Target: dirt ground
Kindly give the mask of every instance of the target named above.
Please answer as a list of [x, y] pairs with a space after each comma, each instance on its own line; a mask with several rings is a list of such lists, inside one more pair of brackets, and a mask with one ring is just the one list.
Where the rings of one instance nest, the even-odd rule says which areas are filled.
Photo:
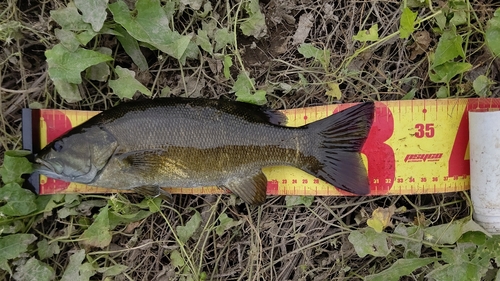
[[[358, 197], [316, 197], [310, 207], [299, 206], [287, 208], [284, 197], [270, 197], [261, 207], [250, 207], [227, 195], [215, 196], [177, 195], [172, 209], [163, 205], [163, 210], [135, 223], [115, 228], [111, 245], [106, 249], [88, 249], [90, 257], [128, 266], [126, 272], [112, 280], [192, 280], [189, 273], [180, 273], [171, 263], [170, 251], [180, 248], [172, 236], [172, 229], [188, 221], [196, 209], [201, 215], [203, 225], [212, 225], [217, 215], [224, 212], [240, 224], [218, 235], [213, 228], [202, 229], [184, 245], [192, 254], [190, 260], [206, 280], [360, 280], [364, 276], [382, 271], [403, 255], [402, 250], [396, 246], [388, 257], [359, 257], [347, 237], [352, 230], [366, 226], [367, 217], [378, 207], [405, 207], [406, 211], [392, 215], [393, 224], [424, 222], [435, 225], [470, 216], [470, 206], [464, 193], [429, 195]], [[255, 80], [257, 89], [268, 90], [266, 106], [276, 109], [283, 109], [348, 102], [400, 100], [414, 88], [414, 99], [435, 99], [440, 86], [429, 79], [429, 53], [435, 49], [439, 39], [435, 24], [432, 20], [421, 23], [415, 33], [407, 39], [394, 37], [353, 57], [353, 53], [364, 45], [352, 38], [360, 31], [378, 23], [380, 39], [398, 31], [402, 4], [398, 1], [356, 1], [266, 0], [259, 3], [267, 24], [267, 35], [258, 39], [237, 32], [238, 45], [233, 47], [241, 56], [243, 66]], [[84, 79], [79, 88], [84, 100], [68, 104], [55, 91], [47, 70], [45, 51], [59, 42], [53, 33], [57, 25], [50, 17], [50, 11], [65, 6], [60, 0], [40, 1], [9, 1], [0, 4], [1, 21], [11, 21], [13, 32], [7, 41], [0, 41], [1, 152], [21, 148], [21, 109], [28, 107], [103, 110], [112, 106], [120, 99], [111, 93], [108, 83]], [[136, 71], [138, 80], [153, 92], [154, 98], [162, 95], [161, 90], [168, 87], [171, 91], [163, 95], [235, 99], [231, 79], [224, 78], [221, 60], [202, 52], [198, 60], [189, 60], [183, 67], [177, 60], [147, 48], [141, 48], [150, 68], [141, 72], [124, 51], [114, 36], [104, 34], [88, 45], [109, 47], [113, 52], [114, 64]], [[494, 83], [491, 88], [491, 97], [500, 97], [499, 60], [493, 58], [484, 45], [484, 24], [500, 6], [496, 1], [468, 2], [474, 13], [467, 26], [460, 27], [467, 38], [466, 60], [472, 64], [472, 70], [450, 81], [451, 97], [477, 97], [472, 89], [472, 79], [485, 72]], [[81, 214], [61, 219], [54, 214], [37, 223], [34, 231], [43, 237], [63, 237], [68, 226], [74, 224], [76, 229], [83, 219], [89, 220], [99, 209], [95, 206], [87, 216]], [[296, 41], [310, 43], [319, 48], [331, 50], [328, 72], [319, 64], [298, 54]], [[81, 247], [74, 239], [61, 239], [60, 252], [48, 261], [59, 275], [67, 265], [69, 253]], [[177, 30], [190, 30], [199, 23], [190, 21], [192, 13], [187, 9], [176, 17]], [[234, 11], [235, 1], [211, 2], [222, 23], [225, 15]], [[336, 81], [342, 93], [340, 100], [327, 95], [325, 81]], [[425, 270], [418, 270], [404, 280], [424, 280]], [[432, 248], [424, 247], [420, 257], [432, 257], [438, 255]], [[426, 7], [415, 9], [423, 17], [433, 13]], [[124, 195], [123, 199], [138, 202], [143, 198], [136, 195]], [[229, 70], [235, 79], [240, 69], [236, 64]], [[432, 4], [435, 10], [446, 4], [440, 1]], [[299, 28], [306, 29], [306, 36], [297, 33]], [[138, 92], [134, 98], [144, 98]], [[310, 82], [300, 84], [302, 78]]]

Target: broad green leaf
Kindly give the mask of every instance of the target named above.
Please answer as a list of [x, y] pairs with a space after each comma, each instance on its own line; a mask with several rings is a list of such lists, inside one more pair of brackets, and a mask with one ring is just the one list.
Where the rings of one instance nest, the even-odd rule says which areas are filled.
[[60, 249], [57, 241], [53, 241], [55, 242], [49, 244], [48, 240], [47, 239], [43, 239], [37, 243], [37, 247], [38, 255], [41, 260], [52, 257], [54, 254], [58, 254], [60, 253]]
[[258, 39], [266, 36], [267, 32], [267, 28], [264, 15], [260, 12], [259, 0], [250, 0], [245, 7], [245, 9], [249, 17], [242, 20], [240, 24], [240, 28], [244, 35], [248, 36], [252, 36]]
[[0, 235], [10, 234], [20, 232], [25, 229], [25, 225], [22, 220], [16, 220], [12, 221], [0, 222]]
[[218, 29], [215, 31], [214, 40], [216, 43], [214, 51], [217, 52], [228, 45], [232, 45], [233, 43], [234, 37], [234, 33], [228, 31], [228, 28], [221, 28], [223, 29]]
[[449, 62], [459, 56], [465, 59], [465, 53], [462, 47], [462, 37], [457, 34], [455, 30], [446, 30], [442, 35], [439, 40], [435, 53], [433, 62], [431, 68], [435, 68], [448, 62]]
[[432, 243], [441, 244], [453, 244], [462, 236], [463, 232], [463, 227], [466, 222], [463, 218], [462, 220], [456, 220], [446, 224], [429, 227], [424, 229], [424, 239]]
[[495, 11], [494, 15], [488, 22], [487, 29], [486, 27], [485, 40], [486, 44], [490, 50], [495, 56], [500, 57], [500, 8]]
[[439, 83], [448, 83], [457, 75], [466, 72], [472, 68], [472, 65], [469, 63], [457, 62], [449, 61], [437, 66], [430, 69], [429, 73], [429, 77], [432, 82]]
[[186, 226], [177, 226], [176, 229], [176, 234], [178, 235], [179, 239], [182, 243], [186, 243], [193, 235], [200, 225], [202, 220], [201, 217], [200, 213], [196, 210], [194, 214], [191, 218], [185, 225]]
[[142, 52], [136, 39], [130, 35], [127, 31], [120, 26], [118, 26], [114, 29], [122, 36], [116, 36], [116, 37], [122, 46], [125, 51], [131, 58], [134, 63], [138, 66], [141, 71], [145, 71], [149, 69], [148, 64]]
[[35, 201], [35, 195], [31, 191], [24, 189], [17, 183], [9, 183], [4, 186], [0, 188], [0, 214], [11, 216], [21, 216], [26, 215], [36, 210], [37, 208]]
[[52, 79], [53, 81], [54, 86], [57, 92], [66, 102], [71, 103], [77, 102], [81, 100], [82, 100], [82, 98], [77, 84], [67, 82], [62, 79]]
[[148, 89], [133, 77], [135, 77], [135, 72], [131, 70], [126, 69], [119, 66], [117, 66], [115, 71], [119, 77], [117, 80], [110, 80], [109, 85], [113, 90], [115, 94], [121, 98], [132, 98], [134, 94], [138, 91], [150, 97], [152, 94], [149, 89]]
[[223, 61], [223, 67], [224, 77], [227, 79], [231, 78], [230, 69], [233, 64], [231, 55], [225, 55]]
[[208, 37], [207, 31], [203, 30], [204, 29], [199, 29], [196, 38], [196, 44], [197, 44], [204, 50], [210, 54], [213, 54], [212, 46]]
[[6, 151], [4, 155], [4, 159], [3, 164], [0, 168], [0, 173], [2, 180], [5, 184], [10, 183], [22, 183], [23, 181], [21, 175], [25, 174], [29, 174], [33, 172], [33, 167], [32, 165], [25, 156], [29, 155], [31, 153], [27, 151]]
[[285, 195], [286, 207], [288, 207], [289, 208], [295, 206], [303, 205], [306, 207], [310, 207], [314, 201], [314, 196], [295, 196], [287, 195], [286, 197]]
[[50, 15], [62, 28], [66, 30], [79, 31], [83, 31], [92, 30], [92, 25], [83, 21], [82, 16], [78, 11], [75, 5], [70, 1], [65, 8], [50, 11]]
[[87, 281], [96, 273], [92, 268], [92, 266], [88, 263], [81, 264], [85, 258], [85, 250], [82, 249], [77, 251], [69, 257], [69, 262], [66, 268], [60, 281]]
[[107, 15], [106, 9], [107, 9], [108, 0], [74, 0], [76, 6], [82, 13], [82, 20], [87, 23], [91, 24], [94, 31], [96, 32], [100, 31], [103, 26], [105, 20]]
[[45, 54], [49, 68], [49, 74], [52, 80], [61, 80], [68, 83], [78, 84], [82, 82], [80, 73], [87, 68], [93, 65], [99, 64], [99, 63], [112, 60], [113, 58], [107, 55], [95, 51], [79, 48], [74, 52], [70, 52], [60, 44], [56, 44], [52, 49], [46, 51]]
[[55, 36], [59, 39], [61, 45], [65, 47], [68, 51], [73, 52], [77, 50], [80, 45], [80, 43], [76, 35], [76, 34], [71, 31], [64, 29], [55, 29], [54, 34], [55, 32]]
[[375, 274], [370, 275], [365, 277], [364, 281], [399, 281], [401, 277], [410, 275], [414, 271], [417, 269], [427, 265], [438, 260], [437, 258], [415, 258], [411, 259], [399, 259], [395, 262], [387, 269]]
[[451, 19], [450, 18], [450, 23], [455, 26], [457, 26], [465, 24], [468, 22], [468, 14], [470, 13], [468, 5], [465, 0], [455, 0], [451, 1], [448, 1], [448, 4], [453, 11], [453, 15]]
[[298, 52], [304, 56], [306, 58], [313, 58], [317, 61], [320, 62], [323, 67], [326, 68], [329, 66], [330, 58], [330, 51], [328, 50], [322, 50], [317, 48], [311, 44], [309, 43], [303, 43], [298, 47]]
[[267, 103], [266, 96], [266, 91], [262, 90], [257, 90], [253, 95], [252, 92], [254, 87], [254, 83], [255, 83], [254, 79], [250, 79], [245, 73], [240, 73], [238, 76], [232, 89], [237, 97], [236, 101], [240, 101], [260, 105]]
[[473, 82], [473, 88], [476, 94], [481, 97], [487, 97], [491, 95], [490, 86], [494, 84], [494, 82], [484, 75], [479, 75]]
[[424, 233], [422, 228], [417, 226], [413, 226], [407, 227], [402, 224], [398, 224], [394, 230], [394, 234], [397, 234], [402, 236], [407, 237], [407, 239], [394, 237], [392, 239], [394, 245], [402, 245], [405, 249], [403, 255], [404, 258], [416, 258], [420, 257], [421, 253], [423, 238]]
[[31, 281], [35, 280], [40, 281], [49, 281], [55, 279], [55, 270], [47, 264], [42, 262], [38, 260], [34, 257], [31, 257], [26, 263], [16, 268], [16, 272], [14, 273], [13, 278], [18, 281]]
[[98, 268], [96, 271], [100, 273], [103, 273], [103, 278], [105, 278], [109, 276], [115, 276], [120, 274], [129, 268], [127, 267], [129, 266], [117, 264], [109, 267]]
[[191, 40], [191, 36], [180, 35], [177, 31], [172, 31], [169, 26], [169, 19], [167, 13], [161, 6], [159, 0], [138, 0], [136, 3], [136, 10], [131, 12], [123, 1], [120, 0], [108, 6], [114, 17], [115, 21], [124, 27], [130, 35], [139, 41], [146, 42], [184, 63], [186, 58], [196, 58], [197, 52], [197, 46]]
[[222, 213], [218, 218], [219, 225], [216, 228], [216, 234], [219, 236], [223, 235], [225, 231], [226, 231], [229, 229], [239, 225], [243, 222], [240, 220], [237, 221], [229, 217], [228, 217], [226, 213]]
[[108, 206], [102, 207], [99, 213], [90, 227], [84, 231], [80, 237], [83, 241], [80, 242], [83, 244], [89, 246], [104, 248], [104, 247], [108, 246], [111, 241], [112, 236], [110, 230], [110, 226], [108, 214]]
[[353, 39], [361, 42], [376, 41], [379, 39], [378, 32], [378, 24], [375, 24], [367, 30], [360, 30], [354, 37], [353, 35]]
[[399, 26], [400, 34], [400, 38], [404, 38], [405, 39], [409, 37], [414, 31], [414, 27], [416, 18], [417, 18], [417, 14], [416, 12], [412, 12], [410, 8], [406, 7], [403, 10], [400, 21], [400, 28]]
[[371, 228], [367, 228], [363, 229], [354, 231], [348, 236], [348, 240], [352, 243], [358, 256], [362, 258], [368, 255], [379, 257], [384, 257], [388, 255], [390, 251], [387, 241], [387, 234], [383, 232], [382, 233], [378, 233]]
[[[107, 63], [103, 62], [98, 64], [90, 66], [90, 67], [86, 69], [86, 77], [91, 80], [99, 81], [104, 82], [108, 80], [110, 73], [110, 69]], [[97, 52], [110, 56], [112, 55], [112, 50], [106, 47], [101, 47], [96, 49]]]
[[1, 237], [0, 238], [0, 268], [12, 274], [12, 272], [7, 262], [12, 259], [19, 257], [22, 253], [26, 252], [29, 245], [37, 239], [33, 234], [13, 234]]
[[178, 250], [175, 250], [170, 253], [170, 255], [171, 265], [176, 268], [180, 268], [180, 267], [184, 266], [185, 262]]
[[439, 98], [448, 98], [450, 95], [448, 88], [445, 86], [441, 86], [436, 93], [436, 97]]

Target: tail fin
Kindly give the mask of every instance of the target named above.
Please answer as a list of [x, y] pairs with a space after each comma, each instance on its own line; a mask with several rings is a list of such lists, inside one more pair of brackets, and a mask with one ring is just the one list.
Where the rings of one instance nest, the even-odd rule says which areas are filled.
[[312, 168], [310, 172], [317, 177], [331, 184], [340, 189], [359, 195], [364, 195], [370, 192], [368, 176], [361, 157], [360, 152], [370, 130], [373, 120], [375, 106], [374, 103], [363, 103], [344, 110], [331, 116], [308, 125], [313, 137], [318, 138], [316, 142], [318, 145], [317, 158], [320, 162], [320, 166]]

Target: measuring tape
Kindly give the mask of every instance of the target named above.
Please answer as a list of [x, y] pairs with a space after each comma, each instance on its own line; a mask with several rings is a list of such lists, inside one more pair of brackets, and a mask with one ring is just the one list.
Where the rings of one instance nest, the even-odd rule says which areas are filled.
[[[362, 151], [363, 159], [367, 168], [372, 195], [440, 193], [460, 191], [469, 189], [470, 176], [468, 144], [469, 144], [468, 110], [487, 110], [500, 108], [500, 99], [448, 99], [376, 102], [376, 108], [373, 125]], [[23, 113], [23, 144], [25, 148], [36, 151], [71, 128], [84, 122], [100, 112], [90, 111], [58, 110], [35, 110], [25, 109]], [[344, 195], [344, 193], [323, 181], [296, 168], [295, 167], [267, 167], [263, 170], [268, 179], [267, 195]], [[342, 104], [293, 109], [281, 111], [288, 117], [287, 126], [297, 127], [324, 118], [355, 104]], [[74, 183], [69, 183], [41, 176], [38, 189], [39, 194], [69, 193], [104, 193], [125, 191], [100, 188]], [[201, 194], [226, 193], [218, 187], [200, 187], [198, 188], [165, 188], [168, 192], [180, 194]]]

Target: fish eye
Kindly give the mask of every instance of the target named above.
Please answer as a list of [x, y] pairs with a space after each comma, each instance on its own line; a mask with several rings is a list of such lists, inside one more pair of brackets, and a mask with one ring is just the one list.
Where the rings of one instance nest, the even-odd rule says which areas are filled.
[[56, 152], [60, 152], [62, 150], [63, 146], [63, 141], [61, 140], [59, 140], [55, 142], [53, 148]]

